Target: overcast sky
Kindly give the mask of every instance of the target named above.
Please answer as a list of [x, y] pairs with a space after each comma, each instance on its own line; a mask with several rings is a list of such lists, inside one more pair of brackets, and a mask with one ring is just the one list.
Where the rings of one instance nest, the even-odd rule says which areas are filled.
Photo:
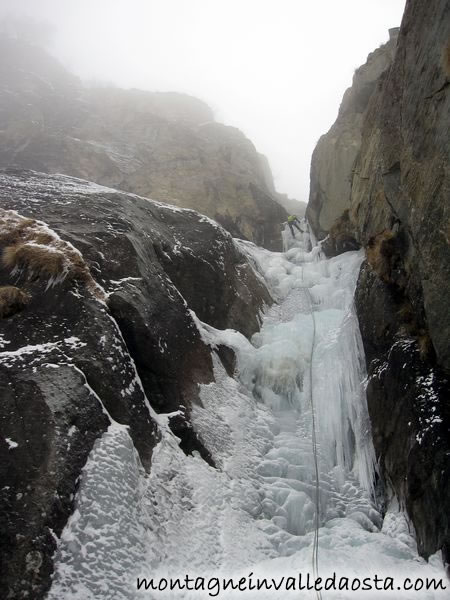
[[125, 87], [136, 87], [149, 90], [186, 92], [204, 100], [214, 109], [217, 120], [240, 128], [269, 159], [278, 190], [306, 202], [309, 188], [309, 167], [312, 150], [320, 135], [326, 132], [335, 119], [343, 93], [350, 84], [354, 70], [366, 60], [367, 54], [388, 39], [388, 28], [400, 25], [405, 0], [0, 0], [0, 14], [27, 15], [56, 24], [52, 50], [65, 65], [82, 78], [112, 82]]

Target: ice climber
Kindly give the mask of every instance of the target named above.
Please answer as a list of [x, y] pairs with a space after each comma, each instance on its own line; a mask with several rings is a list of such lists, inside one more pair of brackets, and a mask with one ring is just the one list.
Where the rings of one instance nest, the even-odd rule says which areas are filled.
[[302, 233], [302, 229], [298, 225], [300, 222], [296, 215], [290, 215], [289, 214], [287, 224], [288, 222], [289, 227], [293, 237], [295, 237], [294, 227], [296, 227]]

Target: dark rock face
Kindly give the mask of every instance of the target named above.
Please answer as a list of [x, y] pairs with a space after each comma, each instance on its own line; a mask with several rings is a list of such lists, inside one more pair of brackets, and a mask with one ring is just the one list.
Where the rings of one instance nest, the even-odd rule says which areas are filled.
[[399, 334], [399, 315], [402, 299], [379, 278], [365, 262], [361, 270], [355, 299], [365, 350], [368, 367], [367, 397], [375, 446], [386, 485], [390, 493], [395, 493], [408, 512], [416, 531], [419, 552], [426, 558], [441, 548], [448, 563], [450, 557], [450, 460], [450, 408], [448, 402], [450, 391], [448, 376], [431, 360], [426, 358], [416, 339]]
[[[7, 248], [23, 245], [55, 254], [76, 248], [91, 278], [51, 277], [22, 261], [14, 273], [4, 266], [0, 268], [0, 286], [15, 286], [29, 298], [20, 311], [0, 320], [0, 385], [3, 401], [0, 410], [1, 536], [2, 585], [6, 598], [42, 598], [49, 586], [55, 542], [70, 514], [78, 476], [96, 439], [107, 429], [112, 420], [127, 425], [144, 467], [150, 470], [152, 450], [159, 438], [155, 412], [180, 412], [169, 422], [185, 452], [196, 450], [211, 464], [210, 456], [188, 423], [192, 403], [198, 403], [198, 383], [213, 381], [210, 350], [201, 340], [191, 310], [202, 320], [216, 327], [233, 327], [250, 336], [258, 327], [258, 313], [271, 299], [226, 230], [194, 211], [179, 209], [68, 177], [9, 170], [0, 173], [3, 209], [0, 218], [0, 243], [3, 259], [12, 253]], [[6, 230], [17, 220], [13, 233]]]
[[[448, 559], [449, 545], [448, 501], [449, 435], [448, 386], [447, 379], [450, 369], [450, 313], [447, 308], [450, 291], [449, 207], [450, 111], [450, 65], [449, 61], [450, 5], [446, 0], [408, 0], [395, 52], [372, 84], [370, 94], [359, 95], [359, 86], [346, 93], [347, 98], [361, 97], [360, 107], [365, 106], [358, 126], [359, 148], [352, 160], [352, 173], [345, 165], [334, 172], [328, 189], [341, 190], [346, 186], [345, 207], [330, 194], [322, 194], [319, 174], [329, 174], [329, 164], [323, 162], [323, 156], [332, 151], [333, 139], [321, 139], [311, 166], [312, 192], [307, 213], [319, 237], [329, 232], [330, 237], [325, 244], [329, 253], [343, 251], [342, 236], [366, 248], [368, 262], [361, 272], [357, 290], [357, 307], [367, 359], [369, 382], [367, 391], [376, 451], [381, 462], [383, 479], [407, 510], [417, 531], [419, 550], [426, 557], [442, 547]], [[359, 111], [344, 99], [343, 105], [356, 115]], [[334, 215], [334, 224], [325, 223], [322, 215]], [[341, 114], [330, 133], [339, 126]], [[330, 186], [336, 177], [340, 186]]]
[[450, 7], [447, 2], [437, 0], [427, 3], [413, 1], [408, 3], [399, 36], [397, 53], [391, 69], [383, 77], [378, 90], [371, 100], [362, 133], [363, 141], [352, 184], [351, 216], [362, 244], [367, 245], [370, 239], [384, 231], [396, 231], [404, 238], [403, 265], [406, 280], [401, 284], [418, 314], [424, 312], [425, 318], [423, 324], [429, 332], [439, 365], [450, 371], [450, 316], [446, 299], [450, 293], [450, 255], [449, 246], [450, 206], [448, 201], [450, 181], [448, 167], [450, 156], [450, 88], [448, 84], [450, 73], [446, 64], [450, 32]]
[[250, 240], [269, 249], [281, 250], [280, 223], [286, 220], [286, 211], [276, 200], [276, 195], [266, 181], [268, 176], [252, 143], [237, 129], [214, 122], [212, 112], [202, 101], [182, 94], [146, 92], [113, 88], [86, 88], [41, 49], [14, 40], [2, 39], [0, 43], [0, 53], [6, 58], [0, 67], [0, 167], [12, 166], [52, 173], [63, 173], [180, 206], [192, 208], [215, 219], [235, 236]]

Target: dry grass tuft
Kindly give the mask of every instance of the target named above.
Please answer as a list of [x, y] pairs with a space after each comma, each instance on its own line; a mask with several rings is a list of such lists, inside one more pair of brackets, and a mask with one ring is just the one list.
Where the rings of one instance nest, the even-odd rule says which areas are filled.
[[403, 335], [414, 338], [416, 340], [421, 359], [425, 360], [433, 356], [434, 350], [430, 335], [426, 328], [418, 322], [417, 314], [415, 313], [412, 305], [408, 299], [405, 299], [397, 314], [401, 323], [400, 325], [399, 332]]
[[355, 227], [351, 219], [350, 213], [347, 208], [342, 214], [340, 218], [333, 224], [329, 231], [330, 237], [338, 241], [345, 238], [350, 239], [354, 239], [355, 235]]
[[386, 230], [381, 233], [371, 238], [368, 243], [366, 250], [367, 258], [368, 262], [372, 268], [378, 275], [381, 279], [387, 283], [392, 283], [391, 270], [392, 272], [392, 259], [396, 252], [396, 234], [390, 230]]
[[64, 280], [67, 276], [69, 271], [69, 264], [63, 252], [49, 246], [39, 245], [32, 243], [23, 243], [6, 247], [3, 252], [2, 261], [4, 266], [12, 271], [13, 274], [17, 273], [27, 269], [31, 277], [47, 276], [52, 279]]
[[2, 286], [0, 289], [0, 318], [6, 318], [11, 316], [22, 310], [28, 303], [30, 299], [30, 295], [15, 286]]
[[43, 245], [47, 245], [51, 244], [55, 241], [54, 236], [51, 235], [47, 233], [36, 233], [35, 231], [31, 230], [28, 234], [26, 238], [27, 241], [32, 241], [37, 244]]
[[433, 348], [432, 341], [430, 336], [428, 332], [422, 329], [417, 337], [417, 341], [420, 355], [422, 359], [426, 359], [432, 354]]
[[349, 222], [349, 211], [350, 210], [346, 209], [338, 220], [334, 222], [329, 231], [330, 236], [334, 237], [334, 238], [338, 237]]
[[416, 316], [415, 315], [413, 308], [411, 304], [408, 300], [404, 300], [403, 303], [397, 313], [398, 316], [401, 323], [414, 326]]
[[80, 252], [69, 243], [64, 241], [53, 231], [48, 228], [45, 223], [23, 217], [14, 211], [0, 210], [0, 243], [3, 247], [2, 264], [14, 274], [27, 274], [29, 278], [34, 279], [44, 277], [48, 279], [48, 287], [69, 280], [78, 281], [85, 284], [91, 292], [99, 299], [104, 300], [105, 296], [103, 291], [93, 278]]
[[0, 214], [0, 244], [14, 244], [26, 239], [29, 234], [31, 229], [37, 222], [33, 219], [19, 217], [15, 211], [8, 211], [2, 210]]

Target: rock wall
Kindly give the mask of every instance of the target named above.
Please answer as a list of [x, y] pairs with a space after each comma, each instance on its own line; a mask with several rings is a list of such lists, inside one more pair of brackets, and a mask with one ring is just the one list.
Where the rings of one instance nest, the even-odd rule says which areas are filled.
[[262, 154], [259, 154], [260, 162], [264, 176], [266, 185], [270, 192], [270, 193], [276, 200], [286, 210], [288, 214], [292, 214], [303, 217], [305, 215], [306, 207], [306, 202], [300, 201], [290, 197], [286, 194], [277, 192], [274, 185], [273, 177], [269, 162], [266, 156]]
[[29, 46], [20, 41], [3, 38], [0, 42], [0, 52], [5, 59], [0, 66], [0, 167], [12, 166], [52, 173], [63, 173], [180, 206], [192, 208], [218, 221], [235, 236], [250, 240], [271, 249], [281, 250], [280, 224], [286, 220], [286, 211], [276, 200], [253, 144], [237, 129], [214, 122], [212, 112], [202, 101], [183, 94], [171, 93], [155, 93], [106, 87], [89, 88], [83, 85], [40, 48]]
[[351, 184], [355, 162], [361, 147], [362, 125], [369, 101], [375, 89], [380, 76], [392, 63], [396, 49], [398, 29], [391, 29], [390, 40], [368, 56], [366, 63], [355, 71], [351, 87], [346, 90], [335, 122], [328, 132], [321, 137], [313, 152], [310, 177], [310, 194], [306, 216], [319, 237], [323, 238], [337, 221], [350, 206]]
[[[381, 464], [383, 478], [389, 494], [395, 494], [407, 509], [416, 529], [419, 549], [425, 557], [442, 548], [448, 560], [450, 551], [449, 494], [450, 417], [448, 407], [448, 374], [450, 370], [450, 316], [447, 299], [450, 293], [449, 203], [450, 125], [450, 4], [445, 0], [408, 0], [399, 34], [394, 58], [372, 86], [363, 114], [356, 111], [355, 120], [360, 117], [358, 150], [352, 158], [352, 173], [349, 178], [349, 163], [332, 170], [326, 156], [332, 155], [337, 142], [328, 133], [321, 141], [312, 162], [312, 193], [307, 212], [319, 236], [330, 235], [324, 246], [329, 253], [342, 252], [349, 245], [361, 245], [366, 248], [367, 262], [359, 277], [356, 301], [366, 354], [369, 378], [367, 392], [376, 449]], [[324, 189], [340, 189], [339, 198], [345, 197], [344, 204], [330, 193], [322, 193], [320, 174], [330, 174]], [[355, 94], [347, 91], [347, 100]], [[339, 119], [333, 128], [340, 128]]]
[[350, 216], [355, 224], [362, 244], [369, 245], [379, 235], [386, 231], [394, 231], [399, 245], [403, 245], [400, 251], [398, 272], [392, 276], [412, 303], [415, 312], [428, 331], [439, 363], [450, 371], [450, 316], [446, 300], [450, 292], [449, 226], [450, 222], [449, 190], [450, 126], [449, 54], [450, 48], [450, 5], [444, 1], [434, 0], [428, 3], [408, 2], [399, 38], [397, 55], [392, 67], [384, 76], [377, 92], [371, 100], [362, 133], [363, 143], [353, 177]]
[[448, 402], [450, 387], [447, 375], [427, 353], [426, 339], [408, 334], [407, 324], [401, 322], [406, 308], [390, 285], [382, 281], [366, 262], [360, 273], [355, 300], [365, 350], [368, 372], [366, 392], [374, 442], [382, 477], [386, 503], [394, 494], [409, 515], [416, 532], [418, 550], [426, 558], [442, 549], [445, 561], [450, 563], [450, 408]]
[[2, 401], [0, 408], [0, 528], [0, 583], [3, 598], [42, 598], [49, 586], [55, 542], [70, 515], [80, 472], [95, 441], [115, 421], [127, 426], [145, 469], [150, 469], [153, 446], [159, 440], [157, 413], [179, 412], [168, 421], [184, 452], [198, 451], [205, 460], [212, 463], [210, 455], [190, 425], [190, 407], [199, 402], [198, 383], [213, 381], [211, 351], [203, 342], [195, 324], [194, 311], [199, 319], [216, 327], [236, 329], [249, 336], [259, 328], [259, 313], [272, 299], [226, 230], [193, 210], [181, 209], [65, 176], [7, 170], [0, 173], [2, 204], [0, 211], [0, 390]]

